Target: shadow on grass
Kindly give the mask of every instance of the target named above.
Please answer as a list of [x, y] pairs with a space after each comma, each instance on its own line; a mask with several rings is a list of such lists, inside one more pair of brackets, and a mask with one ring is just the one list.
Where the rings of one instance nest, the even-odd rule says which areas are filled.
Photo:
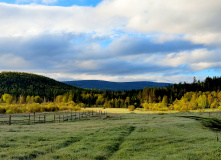
[[179, 116], [181, 117], [194, 119], [200, 121], [201, 121], [204, 126], [209, 128], [215, 131], [221, 131], [221, 120], [217, 118], [213, 117], [208, 118], [195, 116]]

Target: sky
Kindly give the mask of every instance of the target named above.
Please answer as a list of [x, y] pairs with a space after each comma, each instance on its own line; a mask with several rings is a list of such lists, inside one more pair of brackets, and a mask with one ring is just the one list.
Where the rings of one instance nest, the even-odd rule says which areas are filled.
[[183, 82], [192, 83], [194, 75], [198, 81], [203, 80], [207, 77], [221, 76], [221, 22], [220, 18], [221, 12], [221, 1], [219, 0], [150, 0], [42, 0], [0, 0], [0, 71], [13, 71], [34, 73], [44, 75], [60, 81], [75, 80], [103, 80], [119, 82], [138, 81], [148, 81], [178, 83]]

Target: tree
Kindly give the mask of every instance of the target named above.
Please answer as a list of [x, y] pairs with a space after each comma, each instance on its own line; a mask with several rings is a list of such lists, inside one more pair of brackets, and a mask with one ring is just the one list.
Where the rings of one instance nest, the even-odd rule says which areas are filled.
[[26, 100], [25, 99], [24, 95], [20, 95], [19, 99], [19, 103], [22, 104], [24, 104]]
[[104, 99], [102, 95], [98, 95], [98, 97], [96, 101], [96, 105], [103, 105], [104, 103]]
[[71, 92], [68, 97], [68, 102], [74, 101], [73, 100], [73, 96]]
[[211, 109], [217, 108], [218, 106], [218, 102], [216, 101], [214, 101], [210, 106]]
[[161, 102], [162, 99], [160, 95], [158, 98], [158, 102]]
[[142, 91], [139, 91], [137, 98], [141, 101], [140, 102], [142, 101]]
[[130, 104], [130, 97], [126, 97], [125, 102], [125, 108], [129, 108], [128, 107]]
[[9, 94], [6, 93], [2, 95], [2, 98], [5, 103], [10, 104], [12, 103], [13, 97]]
[[193, 78], [193, 84], [196, 84], [197, 82], [195, 75]]
[[212, 104], [213, 100], [213, 98], [211, 94], [208, 94], [208, 106], [210, 106]]
[[35, 96], [34, 98], [34, 102], [37, 103], [42, 103], [42, 98], [41, 100], [40, 96]]
[[207, 99], [206, 95], [200, 95], [198, 99], [198, 106], [201, 108], [206, 108], [207, 106]]
[[55, 100], [57, 103], [61, 103], [63, 99], [63, 96], [62, 95], [58, 95], [55, 99]]
[[168, 100], [166, 95], [164, 95], [163, 98], [162, 103], [164, 107], [167, 107], [168, 103]]
[[149, 105], [146, 101], [140, 105], [144, 108], [144, 110], [148, 110], [149, 109]]

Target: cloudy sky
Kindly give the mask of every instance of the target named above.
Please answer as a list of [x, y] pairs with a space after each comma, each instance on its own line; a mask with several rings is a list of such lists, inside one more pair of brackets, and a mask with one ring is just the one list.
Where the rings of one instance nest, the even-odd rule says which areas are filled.
[[201, 80], [208, 76], [221, 76], [221, 4], [221, 0], [106, 0], [0, 0], [0, 71], [18, 71], [35, 73], [44, 75], [59, 80], [96, 79], [114, 81], [144, 81], [173, 82], [177, 83], [182, 82], [192, 82], [194, 76]]

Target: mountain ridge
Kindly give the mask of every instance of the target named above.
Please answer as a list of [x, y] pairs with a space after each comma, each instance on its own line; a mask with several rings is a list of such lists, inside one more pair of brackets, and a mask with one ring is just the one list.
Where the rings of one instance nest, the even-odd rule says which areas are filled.
[[170, 85], [174, 85], [171, 83], [157, 82], [147, 81], [143, 81], [125, 82], [115, 82], [100, 80], [75, 80], [73, 81], [62, 81], [63, 83], [79, 87], [83, 88], [92, 89], [99, 89], [103, 91], [107, 89], [107, 90], [114, 91], [118, 91], [131, 90], [136, 89], [134, 90], [142, 89], [146, 87], [165, 87]]
[[19, 72], [1, 72], [0, 75], [0, 95], [6, 93], [11, 94], [17, 97], [21, 95], [28, 96], [26, 95], [45, 97], [50, 100], [53, 100], [54, 97], [58, 95], [63, 94], [71, 90], [76, 90], [81, 88], [79, 88], [74, 86], [68, 85], [48, 77], [31, 73]]

